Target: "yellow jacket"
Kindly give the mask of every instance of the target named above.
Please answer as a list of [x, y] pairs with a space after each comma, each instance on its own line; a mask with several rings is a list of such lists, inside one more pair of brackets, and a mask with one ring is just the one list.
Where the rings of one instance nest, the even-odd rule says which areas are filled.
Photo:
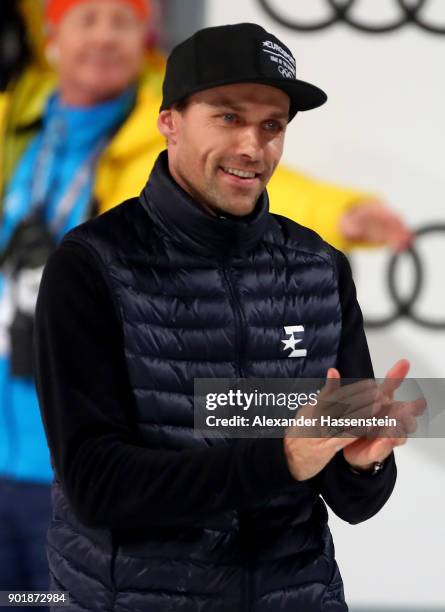
[[[148, 55], [145, 76], [140, 82], [136, 104], [129, 116], [104, 151], [98, 162], [94, 192], [101, 213], [128, 198], [139, 195], [146, 181], [156, 158], [166, 144], [157, 129], [156, 123], [160, 102], [160, 86], [163, 72], [162, 59], [156, 54]], [[271, 211], [290, 218], [315, 230], [326, 240], [341, 250], [346, 250], [352, 246], [341, 235], [338, 228], [339, 221], [344, 212], [365, 196], [361, 192], [342, 188], [315, 180], [281, 165], [277, 169], [268, 187]], [[39, 129], [39, 123], [46, 99], [55, 86], [54, 75], [40, 66], [31, 66], [11, 91], [0, 102], [0, 134], [3, 130], [3, 145], [0, 150], [0, 192], [2, 192], [27, 144]]]

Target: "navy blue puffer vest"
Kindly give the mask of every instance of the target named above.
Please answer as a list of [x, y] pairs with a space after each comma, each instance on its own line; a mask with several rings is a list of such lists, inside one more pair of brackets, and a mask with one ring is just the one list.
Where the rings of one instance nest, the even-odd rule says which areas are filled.
[[[210, 443], [193, 436], [193, 402], [194, 378], [267, 377], [275, 378], [300, 377], [323, 378], [328, 368], [335, 365], [341, 329], [341, 315], [335, 267], [329, 246], [311, 231], [288, 220], [268, 213], [267, 194], [263, 195], [250, 219], [211, 218], [170, 179], [164, 152], [159, 159], [140, 198], [129, 201], [74, 230], [66, 239], [82, 243], [98, 258], [122, 320], [128, 372], [138, 411], [138, 425], [147, 447], [180, 450]], [[72, 594], [71, 610], [134, 612], [345, 612], [343, 588], [336, 562], [324, 503], [312, 486], [300, 483], [263, 504], [191, 524], [149, 529], [131, 537], [99, 529], [86, 528], [75, 516], [57, 483], [53, 489], [54, 515], [49, 534], [49, 556], [54, 588], [62, 586]], [[307, 350], [307, 357], [290, 358], [290, 350], [283, 350], [284, 326], [304, 325], [303, 347]]]

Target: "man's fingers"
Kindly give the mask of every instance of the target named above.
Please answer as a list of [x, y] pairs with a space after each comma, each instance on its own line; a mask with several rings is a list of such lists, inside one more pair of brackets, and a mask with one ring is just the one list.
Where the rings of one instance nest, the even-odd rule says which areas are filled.
[[425, 398], [422, 397], [417, 399], [412, 402], [411, 401], [412, 407], [411, 406], [412, 413], [416, 416], [421, 416], [424, 412], [427, 406], [427, 402]]
[[327, 439], [326, 446], [335, 452], [337, 452], [357, 441], [358, 437], [356, 436], [352, 436], [348, 433], [348, 437], [334, 437]]
[[427, 404], [425, 398], [419, 398], [413, 401], [399, 402], [391, 402], [385, 410], [384, 415], [391, 418], [395, 418], [397, 421], [402, 420], [406, 417], [416, 417], [421, 416], [424, 412], [426, 408]]
[[340, 418], [341, 419], [354, 419], [369, 418], [375, 413], [381, 410], [381, 404], [379, 400], [379, 396], [375, 389], [369, 389], [368, 391], [364, 391], [340, 402], [333, 402], [331, 401], [321, 402], [320, 409], [320, 416], [325, 416], [329, 415], [332, 419]]
[[406, 359], [401, 359], [394, 364], [388, 371], [385, 378], [405, 378], [409, 371], [410, 367], [410, 362]]
[[407, 443], [407, 439], [406, 435], [405, 437], [393, 438], [391, 439], [394, 447], [401, 446]]
[[388, 457], [392, 451], [395, 446], [400, 446], [406, 441], [405, 437], [401, 436], [400, 438], [382, 438], [378, 439], [374, 442], [372, 446], [372, 450], [369, 456], [370, 461], [382, 461]]
[[321, 395], [321, 399], [330, 402], [343, 402], [348, 405], [354, 396], [367, 392], [374, 389], [378, 390], [379, 388], [373, 379], [366, 379], [342, 386], [340, 386], [340, 379], [329, 379], [329, 396], [326, 392], [326, 384]]
[[[427, 404], [425, 398], [419, 398], [413, 401], [399, 402], [394, 402], [394, 411], [398, 416], [402, 418], [406, 415], [411, 416], [419, 416], [423, 414], [426, 408]], [[391, 409], [388, 414], [391, 415]]]
[[410, 363], [407, 359], [402, 359], [397, 362], [390, 369], [387, 373], [383, 382], [381, 385], [381, 389], [383, 393], [391, 398], [396, 390], [399, 388], [403, 381], [406, 377], [409, 371], [410, 367]]
[[391, 240], [391, 245], [395, 251], [399, 253], [409, 248], [413, 242], [414, 236], [412, 232], [408, 229], [405, 229], [396, 236]]
[[427, 404], [425, 398], [418, 398], [417, 400], [410, 402], [401, 402], [398, 411], [398, 423], [401, 423], [403, 430], [408, 434], [414, 433], [417, 429], [418, 420], [416, 417], [420, 416], [425, 410]]
[[357, 382], [352, 383], [343, 386], [336, 391], [333, 395], [333, 400], [337, 401], [341, 401], [348, 402], [352, 401], [354, 397], [360, 395], [364, 393], [374, 392], [378, 392], [379, 388], [375, 381], [371, 379], [364, 379]]
[[329, 368], [327, 372], [325, 383], [321, 391], [317, 405], [319, 408], [319, 404], [323, 402], [324, 396], [330, 396], [337, 390], [341, 387], [341, 379], [340, 374], [337, 369], [333, 368]]

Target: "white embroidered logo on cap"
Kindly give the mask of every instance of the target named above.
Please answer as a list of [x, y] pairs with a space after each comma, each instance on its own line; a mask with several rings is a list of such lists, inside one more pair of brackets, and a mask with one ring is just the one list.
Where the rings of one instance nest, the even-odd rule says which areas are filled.
[[271, 63], [276, 67], [280, 75], [286, 78], [292, 79], [296, 79], [296, 62], [292, 55], [275, 42], [268, 40], [263, 42], [263, 53], [267, 54]]

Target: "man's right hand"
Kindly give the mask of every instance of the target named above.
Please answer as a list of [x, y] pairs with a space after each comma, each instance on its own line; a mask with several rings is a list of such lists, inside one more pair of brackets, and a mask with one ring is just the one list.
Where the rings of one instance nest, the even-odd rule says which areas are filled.
[[[290, 472], [296, 480], [303, 481], [311, 478], [318, 474], [329, 462], [338, 451], [355, 442], [357, 437], [340, 438], [336, 437], [301, 437], [301, 432], [296, 431], [295, 428], [290, 428], [284, 438], [284, 450]], [[319, 403], [325, 399], [332, 398], [339, 387], [340, 375], [336, 369], [330, 368], [327, 374], [326, 384], [321, 391], [318, 399]], [[369, 398], [369, 386], [358, 383], [363, 389], [365, 404]]]

